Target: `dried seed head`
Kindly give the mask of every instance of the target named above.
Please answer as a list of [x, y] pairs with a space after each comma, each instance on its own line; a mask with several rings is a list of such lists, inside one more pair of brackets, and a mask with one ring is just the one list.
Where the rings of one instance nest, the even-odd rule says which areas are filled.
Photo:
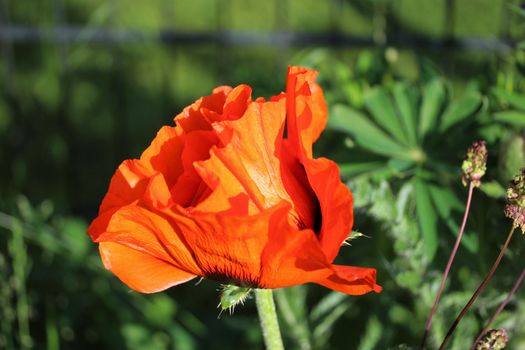
[[462, 181], [465, 186], [466, 186], [471, 182], [473, 186], [478, 187], [481, 185], [481, 177], [485, 174], [486, 170], [487, 155], [488, 155], [485, 141], [475, 141], [468, 150], [465, 159], [462, 164], [462, 174], [463, 172]]
[[520, 173], [513, 178], [507, 191], [507, 204], [505, 208], [505, 215], [513, 220], [515, 226], [520, 227], [522, 233], [525, 233], [525, 168], [520, 169]]
[[509, 341], [507, 333], [505, 329], [501, 328], [502, 329], [493, 329], [488, 331], [477, 345], [476, 350], [499, 350], [504, 349]]

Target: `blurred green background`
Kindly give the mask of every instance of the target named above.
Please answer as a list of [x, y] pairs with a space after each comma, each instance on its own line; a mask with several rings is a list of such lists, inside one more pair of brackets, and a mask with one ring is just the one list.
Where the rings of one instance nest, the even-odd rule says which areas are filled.
[[[417, 345], [462, 215], [467, 190], [460, 183], [460, 163], [470, 143], [483, 137], [489, 145], [489, 171], [481, 191], [476, 191], [467, 232], [435, 321], [429, 344], [434, 349], [491, 264], [511, 222], [503, 217], [504, 189], [512, 174], [525, 164], [525, 11], [520, 1], [488, 0], [269, 0], [163, 0], [141, 1], [105, 0], [0, 0], [0, 349], [263, 349], [253, 301], [218, 319], [219, 284], [205, 280], [197, 286], [191, 282], [160, 294], [142, 295], [131, 291], [103, 268], [96, 248], [84, 232], [89, 222], [95, 216], [113, 172], [123, 159], [138, 157], [161, 126], [167, 124], [185, 106], [219, 85], [250, 84], [256, 96], [271, 96], [284, 89], [287, 64], [305, 65], [321, 71], [320, 80], [330, 107], [329, 127], [316, 146], [316, 154], [335, 158], [341, 165], [342, 176], [354, 192], [356, 211], [355, 229], [367, 235], [341, 249], [339, 263], [377, 267], [382, 294], [351, 298], [316, 286], [301, 286], [276, 292], [287, 349], [387, 349], [402, 344]], [[460, 326], [450, 349], [467, 348], [523, 268], [521, 237], [517, 236], [490, 286]], [[525, 348], [525, 292], [520, 293], [496, 322], [509, 330], [513, 350]]]

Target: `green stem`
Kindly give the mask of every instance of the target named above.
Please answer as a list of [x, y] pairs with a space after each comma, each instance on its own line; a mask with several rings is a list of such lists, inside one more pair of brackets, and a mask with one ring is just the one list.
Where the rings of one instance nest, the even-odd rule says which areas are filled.
[[257, 308], [264, 340], [267, 350], [284, 350], [277, 317], [275, 306], [271, 289], [256, 289], [255, 292]]

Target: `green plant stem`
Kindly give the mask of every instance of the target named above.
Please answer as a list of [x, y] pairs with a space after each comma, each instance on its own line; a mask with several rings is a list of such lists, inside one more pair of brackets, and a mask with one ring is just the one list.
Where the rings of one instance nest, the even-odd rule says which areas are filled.
[[444, 349], [451, 337], [457, 326], [466, 313], [483, 290], [489, 280], [492, 276], [496, 270], [511, 240], [516, 228], [516, 224], [513, 224], [511, 229], [508, 234], [506, 241], [501, 249], [497, 258], [490, 270], [485, 277], [471, 298], [462, 310], [455, 320], [444, 339], [439, 349], [440, 350]]
[[468, 218], [471, 201], [474, 187], [472, 181], [469, 186], [469, 190], [463, 219], [462, 224], [452, 251], [446, 266], [440, 285], [433, 304], [432, 308], [425, 325], [425, 331], [421, 342], [420, 349], [423, 350], [432, 324], [433, 317], [437, 309], [438, 304], [445, 285], [446, 280], [452, 265], [454, 259], [459, 247], [466, 224], [467, 218]]
[[255, 292], [257, 308], [264, 340], [267, 350], [284, 350], [284, 348], [280, 332], [272, 291], [271, 289], [256, 289]]
[[11, 254], [13, 262], [13, 273], [15, 281], [14, 285], [17, 299], [16, 309], [16, 313], [18, 321], [18, 333], [20, 349], [28, 349], [32, 347], [32, 342], [29, 325], [29, 313], [30, 309], [27, 295], [26, 284], [28, 269], [28, 258], [24, 239], [22, 226], [15, 220], [12, 227], [12, 238], [8, 245], [9, 250]]
[[524, 269], [512, 289], [508, 294], [506, 298], [500, 305], [496, 311], [480, 333], [470, 349], [473, 350], [476, 346], [481, 340], [489, 328], [492, 323], [503, 310], [510, 301], [518, 289], [520, 285], [525, 277], [525, 269]]

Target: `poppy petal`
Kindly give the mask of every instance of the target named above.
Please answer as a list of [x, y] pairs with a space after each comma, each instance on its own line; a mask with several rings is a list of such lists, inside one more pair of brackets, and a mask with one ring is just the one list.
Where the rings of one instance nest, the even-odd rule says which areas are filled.
[[312, 145], [318, 138], [325, 127], [328, 115], [327, 107], [324, 98], [322, 90], [319, 85], [314, 82], [319, 72], [300, 67], [289, 66], [286, 87], [286, 105], [288, 136], [292, 143], [296, 145], [298, 156], [312, 158]]
[[305, 159], [303, 163], [310, 185], [315, 193], [320, 205], [322, 221], [319, 236], [320, 243], [328, 261], [332, 262], [337, 255], [343, 242], [350, 234], [353, 224], [353, 202], [352, 195], [349, 189], [341, 182], [340, 177], [339, 169], [336, 163], [326, 158], [319, 158], [317, 159]]
[[104, 198], [100, 207], [100, 213], [129, 204], [141, 197], [145, 190], [149, 181], [149, 177], [154, 173], [148, 167], [138, 160], [125, 160], [118, 168], [111, 180], [108, 192]]
[[307, 283], [316, 283], [341, 292], [352, 295], [358, 295], [373, 291], [379, 292], [381, 288], [375, 284], [375, 269], [332, 265], [328, 261], [313, 231], [309, 230], [298, 231], [286, 223], [281, 216], [275, 214], [272, 218], [274, 221], [268, 243], [263, 253], [263, 259], [262, 263], [263, 269], [261, 284], [267, 288], [278, 288]]
[[214, 131], [193, 131], [185, 135], [184, 148], [181, 156], [181, 160], [184, 171], [178, 178], [171, 190], [175, 202], [184, 207], [195, 205], [210, 192], [209, 187], [204, 183], [195, 170], [194, 163], [209, 158], [210, 154], [210, 148], [218, 143], [218, 139]]
[[120, 244], [112, 242], [103, 242], [99, 244], [99, 249], [104, 266], [113, 273], [123, 282], [131, 288], [143, 293], [152, 293], [161, 291], [173, 286], [186, 282], [196, 277], [195, 275], [181, 270], [166, 262], [147, 254]]
[[367, 268], [350, 266], [332, 265], [332, 273], [326, 278], [314, 282], [316, 283], [337, 291], [351, 295], [360, 295], [368, 293], [372, 291], [379, 293], [383, 288], [376, 284], [376, 270], [371, 268]]
[[[284, 116], [284, 102], [271, 102], [269, 103], [251, 103], [242, 118], [232, 121], [226, 121], [219, 123], [215, 128], [231, 129], [230, 138], [223, 140], [229, 142], [223, 147], [212, 147], [209, 160], [196, 163], [196, 170], [200, 175], [215, 192], [196, 208], [200, 211], [223, 211], [228, 199], [242, 193], [247, 194], [251, 201], [252, 213], [271, 207], [284, 199], [291, 202], [288, 194], [284, 188], [280, 174], [280, 160], [275, 156], [278, 139], [283, 130]], [[223, 200], [218, 204], [217, 199]]]
[[232, 88], [227, 86], [222, 86], [213, 90], [211, 95], [200, 98], [191, 105], [187, 107], [179, 114], [174, 119], [175, 123], [181, 127], [186, 133], [197, 130], [211, 130], [211, 122], [220, 118], [222, 114], [224, 104], [229, 93], [231, 92]]
[[266, 210], [255, 215], [238, 215], [206, 213], [195, 213], [190, 214], [185, 210], [177, 206], [172, 208], [172, 223], [186, 243], [192, 248], [193, 256], [205, 276], [211, 279], [231, 281], [240, 284], [248, 284], [252, 286], [261, 286], [261, 253], [269, 241], [269, 234], [279, 230], [275, 223], [274, 217], [279, 217], [288, 213], [290, 206], [284, 202], [280, 205]]
[[176, 230], [176, 226], [171, 222], [169, 217], [165, 216], [161, 212], [156, 213], [136, 205], [132, 204], [121, 208], [113, 214], [107, 226], [103, 232], [99, 234], [96, 240], [98, 242], [112, 242], [120, 244], [149, 255], [172, 265], [182, 270], [190, 272], [194, 274], [202, 274], [193, 257], [193, 252], [184, 240]]
[[159, 172], [163, 174], [169, 187], [172, 186], [183, 172], [183, 167], [181, 163], [177, 161], [173, 161], [173, 159], [180, 159], [184, 148], [184, 143], [185, 139], [181, 128], [164, 126], [159, 131], [149, 147], [145, 150], [141, 156], [140, 161], [144, 166], [149, 168], [154, 172]]

